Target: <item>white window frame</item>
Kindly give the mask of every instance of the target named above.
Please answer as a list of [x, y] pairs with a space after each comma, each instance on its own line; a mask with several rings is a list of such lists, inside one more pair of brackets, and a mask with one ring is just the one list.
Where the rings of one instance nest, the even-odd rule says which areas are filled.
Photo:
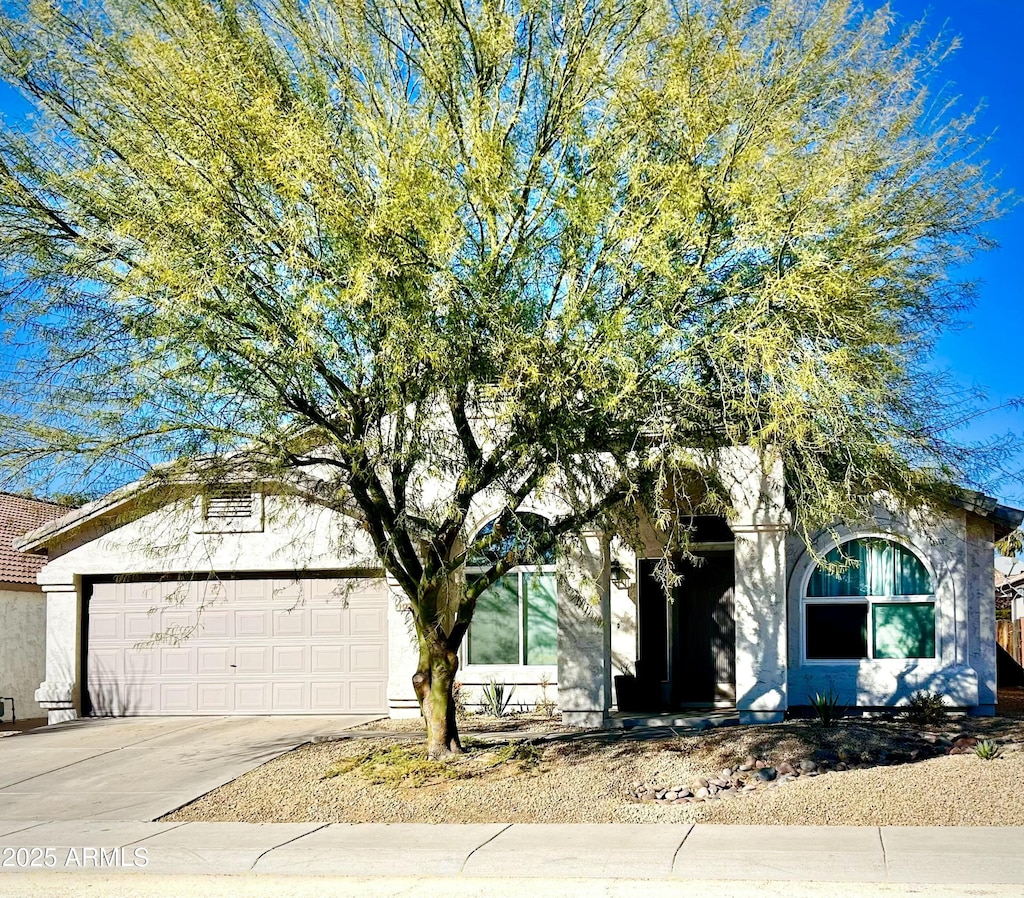
[[[517, 614], [519, 652], [517, 662], [504, 662], [493, 664], [474, 663], [469, 661], [472, 621], [468, 629], [460, 651], [460, 668], [484, 672], [515, 668], [535, 671], [554, 670], [558, 664], [529, 664], [525, 662], [525, 633], [524, 620], [525, 608], [523, 582], [523, 574], [556, 574], [557, 565], [524, 565], [513, 568], [503, 576], [517, 575]], [[474, 574], [483, 574], [486, 568], [466, 568], [466, 582], [472, 580]], [[555, 608], [557, 622], [558, 606], [557, 576], [556, 579]]]
[[[905, 595], [813, 597], [807, 595], [809, 582], [820, 565], [816, 562], [809, 565], [803, 576], [800, 588], [800, 624], [801, 664], [812, 666], [849, 666], [869, 662], [873, 664], [900, 664], [936, 661], [941, 656], [938, 597], [937, 593]], [[874, 645], [873, 608], [875, 604], [932, 604], [935, 623], [934, 655], [912, 658], [874, 658]], [[832, 605], [837, 604], [867, 605], [867, 655], [860, 658], [831, 659], [809, 658], [807, 654], [807, 630], [808, 620], [806, 610], [808, 605]], [[898, 545], [910, 552], [927, 572], [934, 590], [937, 585], [935, 572], [925, 557], [904, 539], [894, 534], [879, 531], [854, 533], [832, 544], [822, 555], [856, 540], [881, 540]]]

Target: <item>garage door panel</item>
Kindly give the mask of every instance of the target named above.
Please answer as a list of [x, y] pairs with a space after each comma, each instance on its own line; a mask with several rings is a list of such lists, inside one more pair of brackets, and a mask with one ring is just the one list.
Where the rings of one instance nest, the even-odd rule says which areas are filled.
[[308, 709], [307, 685], [303, 683], [284, 683], [278, 682], [273, 684], [272, 699], [272, 711], [279, 713], [301, 713]]
[[142, 649], [129, 648], [124, 650], [124, 667], [126, 675], [130, 677], [146, 674], [153, 674], [156, 669], [156, 648]]
[[347, 711], [349, 707], [346, 684], [339, 681], [320, 681], [311, 683], [310, 690], [311, 695], [310, 704], [312, 712], [329, 713], [332, 708], [337, 708]]
[[385, 672], [386, 652], [382, 643], [352, 645], [349, 649], [349, 671], [354, 674], [379, 674]]
[[350, 625], [350, 635], [354, 637], [382, 636], [385, 634], [386, 616], [383, 609], [377, 608], [352, 608], [349, 613]]
[[166, 713], [188, 713], [196, 706], [196, 683], [172, 683], [164, 682], [159, 685], [159, 708]]
[[235, 649], [235, 669], [239, 675], [248, 675], [252, 674], [265, 675], [270, 673], [270, 646], [263, 645], [261, 646], [240, 646]]
[[312, 645], [311, 650], [311, 673], [333, 673], [340, 674], [346, 672], [347, 668], [346, 647], [341, 645]]
[[[383, 713], [387, 706], [386, 590], [383, 581], [276, 576], [185, 582], [94, 583], [89, 606], [88, 687], [94, 713], [124, 715], [168, 714]], [[180, 637], [169, 643], [164, 636]]]
[[230, 638], [234, 635], [231, 625], [232, 615], [225, 609], [216, 609], [204, 608], [199, 614], [198, 620], [199, 626], [196, 636], [209, 640]]
[[90, 671], [98, 681], [120, 677], [124, 674], [123, 650], [116, 648], [95, 648], [91, 654]]
[[196, 649], [189, 646], [177, 646], [175, 647], [163, 647], [159, 649], [160, 673], [165, 676], [178, 677], [190, 677], [196, 674]]
[[317, 637], [344, 636], [346, 631], [345, 622], [347, 609], [339, 606], [331, 608], [313, 608], [310, 615], [311, 625], [311, 635]]
[[226, 646], [215, 647], [211, 646], [198, 646], [196, 650], [197, 664], [197, 673], [202, 676], [219, 675], [226, 675], [230, 673], [233, 654], [232, 649]]
[[161, 632], [158, 613], [151, 614], [147, 612], [133, 612], [124, 613], [124, 635], [125, 639], [136, 642], [149, 640], [155, 633]]
[[272, 647], [273, 657], [273, 665], [272, 669], [275, 674], [293, 674], [304, 673], [308, 671], [308, 646], [302, 645], [291, 645], [287, 646], [276, 646]]
[[270, 708], [270, 682], [235, 682], [234, 687], [234, 703], [236, 711], [254, 713], [266, 713]]
[[239, 639], [252, 638], [263, 638], [269, 636], [271, 632], [268, 619], [270, 612], [265, 610], [236, 610], [234, 616], [235, 637]]
[[350, 700], [349, 709], [354, 712], [372, 711], [386, 703], [385, 691], [386, 687], [378, 681], [360, 681], [354, 680], [349, 683]]
[[299, 608], [283, 611], [274, 611], [273, 618], [274, 633], [275, 637], [303, 637], [308, 635], [308, 619], [309, 615]]
[[215, 713], [230, 713], [233, 709], [231, 701], [233, 688], [231, 682], [208, 682], [200, 681], [197, 685], [197, 696], [196, 713], [204, 714]]
[[93, 640], [98, 643], [106, 641], [117, 641], [123, 638], [123, 616], [117, 612], [98, 613], [93, 611], [91, 623]]

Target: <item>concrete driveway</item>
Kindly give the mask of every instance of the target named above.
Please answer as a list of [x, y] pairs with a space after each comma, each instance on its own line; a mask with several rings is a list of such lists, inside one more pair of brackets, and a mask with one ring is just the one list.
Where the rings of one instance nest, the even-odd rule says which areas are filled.
[[214, 717], [85, 719], [0, 739], [0, 818], [7, 820], [41, 820], [64, 821], [99, 820], [151, 821], [316, 736], [330, 735], [372, 720], [374, 716], [337, 717]]

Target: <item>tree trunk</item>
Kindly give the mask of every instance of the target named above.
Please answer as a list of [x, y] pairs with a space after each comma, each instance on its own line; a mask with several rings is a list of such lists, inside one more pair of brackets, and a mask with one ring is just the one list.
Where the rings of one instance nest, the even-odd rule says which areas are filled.
[[453, 688], [459, 664], [457, 653], [441, 645], [432, 645], [420, 635], [420, 660], [417, 672], [412, 679], [426, 727], [428, 758], [439, 759], [463, 752], [458, 733]]

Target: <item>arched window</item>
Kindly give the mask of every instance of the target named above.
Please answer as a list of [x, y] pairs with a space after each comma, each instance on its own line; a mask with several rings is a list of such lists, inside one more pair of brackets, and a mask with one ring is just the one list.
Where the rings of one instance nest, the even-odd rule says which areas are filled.
[[[909, 550], [895, 542], [881, 538], [857, 538], [833, 549], [825, 557], [825, 565], [816, 566], [809, 580], [803, 602], [804, 634], [804, 658], [809, 661], [840, 661], [866, 659], [901, 659], [932, 658], [936, 657], [935, 595], [931, 577], [921, 561]], [[834, 564], [836, 572], [827, 569]]]
[[469, 559], [466, 578], [471, 579], [513, 550], [521, 554], [525, 563], [502, 576], [479, 596], [467, 638], [467, 663], [477, 665], [555, 665], [557, 661], [557, 594], [554, 547], [545, 539], [542, 547], [535, 546], [536, 538], [547, 530], [547, 521], [540, 516], [528, 512], [489, 521], [477, 534], [477, 538], [495, 536], [493, 541]]

